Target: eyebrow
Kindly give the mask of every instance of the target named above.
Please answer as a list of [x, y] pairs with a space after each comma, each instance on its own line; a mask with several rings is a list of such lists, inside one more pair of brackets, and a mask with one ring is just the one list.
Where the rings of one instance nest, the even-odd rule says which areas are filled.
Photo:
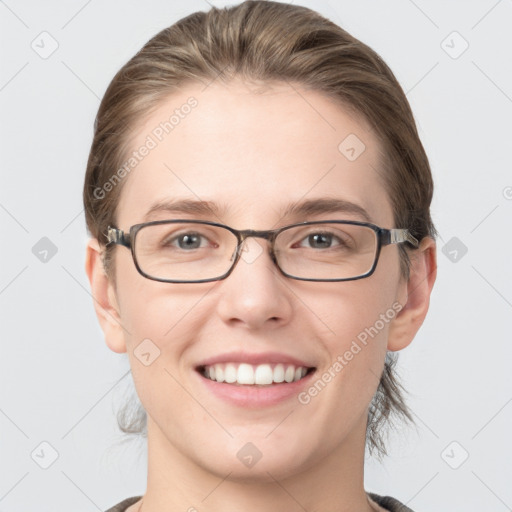
[[[281, 217], [305, 217], [322, 214], [333, 213], [344, 213], [357, 215], [365, 221], [371, 223], [372, 219], [366, 210], [361, 206], [355, 203], [339, 198], [318, 198], [316, 199], [302, 200], [291, 203], [280, 213]], [[144, 217], [144, 221], [151, 220], [156, 214], [161, 213], [177, 214], [181, 213], [202, 216], [214, 216], [218, 218], [223, 218], [228, 210], [227, 205], [220, 205], [211, 201], [206, 201], [186, 199], [179, 199], [175, 200], [166, 200], [160, 201], [152, 205], [146, 213]]]
[[151, 206], [144, 216], [144, 221], [151, 220], [157, 213], [181, 213], [204, 216], [213, 215], [221, 218], [227, 209], [211, 201], [205, 201], [186, 199], [181, 199], [179, 200], [165, 200], [157, 202]]
[[335, 198], [319, 198], [317, 199], [313, 199], [295, 202], [288, 205], [282, 214], [285, 217], [292, 216], [296, 216], [300, 217], [331, 213], [343, 213], [354, 214], [362, 218], [367, 222], [373, 222], [368, 212], [361, 206], [355, 203], [343, 199]]

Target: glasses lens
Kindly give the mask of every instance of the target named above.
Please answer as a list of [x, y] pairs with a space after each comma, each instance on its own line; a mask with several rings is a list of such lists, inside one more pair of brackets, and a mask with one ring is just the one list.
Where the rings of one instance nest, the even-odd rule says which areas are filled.
[[282, 271], [290, 276], [299, 278], [327, 280], [334, 279], [348, 279], [361, 276], [369, 272], [374, 265], [377, 249], [377, 236], [374, 230], [365, 226], [337, 223], [316, 223], [303, 226], [297, 226], [285, 230], [277, 236], [275, 246], [275, 254]]
[[218, 278], [228, 272], [233, 262], [238, 241], [235, 235], [227, 229], [221, 227], [200, 223], [174, 222], [170, 223], [154, 224], [145, 226], [138, 231], [135, 240], [135, 255], [139, 266], [143, 273], [154, 278], [175, 281], [195, 281]]

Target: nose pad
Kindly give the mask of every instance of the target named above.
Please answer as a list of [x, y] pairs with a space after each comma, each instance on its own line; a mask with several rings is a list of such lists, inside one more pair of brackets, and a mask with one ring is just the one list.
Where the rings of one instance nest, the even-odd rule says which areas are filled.
[[[251, 264], [259, 258], [264, 251], [262, 242], [253, 237], [249, 238], [246, 238], [238, 248], [241, 253], [241, 259], [246, 263]], [[250, 249], [248, 243], [249, 241], [252, 246]]]

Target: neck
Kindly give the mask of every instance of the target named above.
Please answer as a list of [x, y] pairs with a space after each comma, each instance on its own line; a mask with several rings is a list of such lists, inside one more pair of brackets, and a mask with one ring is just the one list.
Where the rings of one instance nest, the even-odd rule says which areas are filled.
[[297, 512], [312, 511], [333, 512], [368, 512], [376, 510], [365, 493], [363, 483], [366, 418], [362, 418], [357, 428], [333, 451], [320, 461], [296, 473], [289, 466], [285, 472], [278, 468], [252, 467], [250, 476], [237, 474], [238, 465], [220, 473], [200, 462], [196, 463], [189, 454], [185, 455], [169, 442], [157, 425], [148, 416], [148, 473], [147, 490], [144, 498], [143, 512], [154, 512], [158, 510], [225, 512], [227, 505], [230, 510], [241, 510], [245, 512], [278, 511]]

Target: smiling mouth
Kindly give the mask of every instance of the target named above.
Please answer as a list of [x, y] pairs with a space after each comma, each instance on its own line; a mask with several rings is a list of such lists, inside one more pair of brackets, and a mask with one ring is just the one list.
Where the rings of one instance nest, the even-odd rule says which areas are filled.
[[245, 363], [236, 363], [220, 363], [198, 367], [197, 371], [205, 378], [216, 382], [236, 385], [249, 386], [268, 386], [276, 384], [285, 384], [299, 381], [316, 370], [316, 368], [312, 367], [299, 366], [291, 364], [265, 364], [253, 365]]

